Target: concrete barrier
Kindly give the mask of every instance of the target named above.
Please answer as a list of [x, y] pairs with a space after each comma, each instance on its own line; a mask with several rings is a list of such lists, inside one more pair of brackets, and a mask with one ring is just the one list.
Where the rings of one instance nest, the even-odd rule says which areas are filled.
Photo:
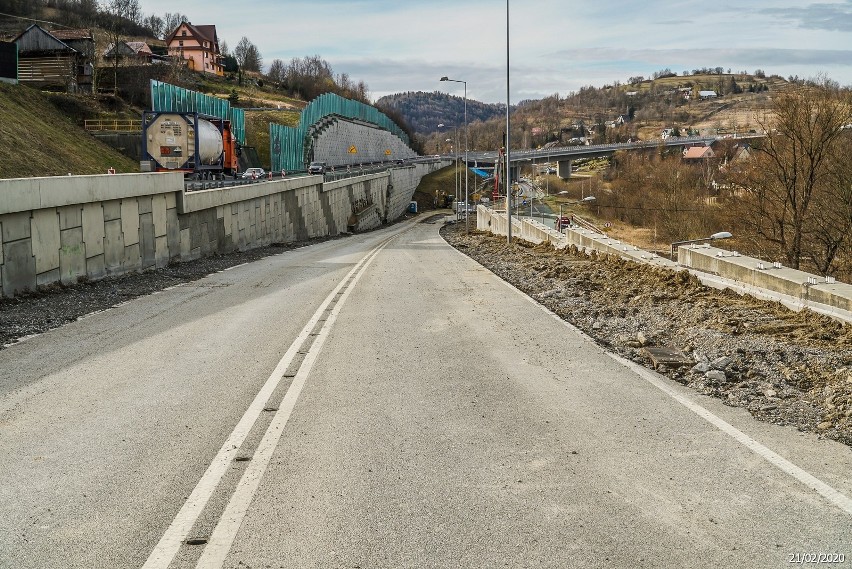
[[806, 308], [852, 322], [852, 285], [773, 263], [706, 245], [678, 247], [678, 261], [679, 265], [721, 278], [739, 283], [746, 292], [765, 295], [768, 290], [774, 294], [769, 297], [780, 301], [791, 308], [798, 309]]
[[289, 242], [345, 232], [352, 213], [360, 213], [356, 230], [369, 230], [402, 215], [422, 177], [442, 166], [436, 161], [324, 183], [322, 176], [310, 176], [185, 193], [181, 173], [155, 173], [15, 179], [0, 179], [0, 290], [5, 297], [53, 283], [71, 284], [81, 279], [91, 279], [166, 266], [169, 262], [191, 260], [205, 255], [253, 248], [276, 242]]
[[[764, 262], [758, 259], [705, 245], [679, 247], [677, 262], [590, 230], [573, 227], [561, 233], [534, 219], [512, 217], [513, 236], [534, 243], [550, 242], [557, 250], [572, 245], [587, 253], [596, 252], [672, 270], [688, 270], [699, 278], [703, 284], [716, 288], [730, 288], [742, 294], [749, 294], [758, 298], [777, 301], [794, 310], [809, 309], [852, 324], [852, 285], [834, 282], [830, 279]], [[479, 205], [477, 211], [477, 229], [505, 236], [508, 225], [505, 210], [495, 210]]]

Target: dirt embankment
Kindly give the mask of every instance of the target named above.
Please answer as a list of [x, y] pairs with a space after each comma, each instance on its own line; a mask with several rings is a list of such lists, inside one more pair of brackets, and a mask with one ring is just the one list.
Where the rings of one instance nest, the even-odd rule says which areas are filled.
[[[727, 290], [719, 291], [702, 286], [698, 279], [686, 272], [674, 272], [607, 257], [588, 256], [575, 250], [555, 250], [549, 246], [535, 246], [517, 241], [511, 246], [502, 238], [475, 231], [465, 236], [463, 225], [446, 225], [441, 233], [447, 241], [588, 334], [604, 347], [707, 395], [718, 397], [730, 405], [746, 408], [758, 419], [811, 432], [852, 446], [852, 327], [808, 311], [796, 313], [777, 303], [763, 301]], [[660, 364], [654, 348], [670, 348], [686, 357], [684, 363]]]

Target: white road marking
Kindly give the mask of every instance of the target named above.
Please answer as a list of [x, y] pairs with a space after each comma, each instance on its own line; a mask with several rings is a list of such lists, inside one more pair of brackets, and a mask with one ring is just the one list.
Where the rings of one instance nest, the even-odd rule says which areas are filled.
[[782, 471], [794, 478], [804, 485], [814, 490], [840, 509], [852, 516], [852, 499], [827, 484], [765, 446], [697, 403], [678, 392], [657, 374], [633, 362], [612, 354], [608, 354], [614, 359], [623, 365], [631, 369], [641, 377], [732, 438]]
[[[674, 389], [659, 375], [635, 363], [605, 350], [595, 344], [600, 351], [628, 368], [675, 400], [783, 472], [822, 496], [832, 504], [848, 514], [852, 515], [852, 499], [795, 464], [781, 456], [705, 408]], [[591, 341], [588, 335], [578, 328], [565, 320], [516, 287], [496, 275], [505, 285], [567, 327]], [[459, 254], [469, 259], [465, 254], [458, 251]], [[493, 274], [487, 267], [479, 265]]]
[[346, 300], [374, 258], [390, 242], [387, 241], [372, 251], [358, 272], [347, 286], [322, 327], [304, 359], [276, 414], [263, 437], [227, 506], [212, 534], [197, 564], [197, 569], [212, 569], [222, 567], [245, 517], [293, 410], [303, 387], [336, 319]]
[[[325, 299], [291, 345], [213, 460], [144, 564], [142, 569], [167, 569], [171, 563], [226, 472], [249, 433], [301, 347], [324, 313], [337, 295], [357, 272], [362, 270], [377, 252], [387, 244], [385, 243], [368, 252]], [[302, 367], [308, 359], [306, 355]]]

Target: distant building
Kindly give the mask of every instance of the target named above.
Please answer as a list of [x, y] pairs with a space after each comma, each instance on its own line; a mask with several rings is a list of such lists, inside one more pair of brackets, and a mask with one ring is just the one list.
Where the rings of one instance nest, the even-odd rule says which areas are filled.
[[184, 60], [188, 68], [195, 71], [214, 74], [222, 76], [224, 72], [218, 38], [215, 25], [205, 25], [195, 26], [188, 22], [183, 22], [166, 39], [169, 55]]
[[137, 41], [130, 41], [126, 42], [119, 42], [117, 47], [110, 45], [104, 55], [104, 60], [111, 60], [117, 55], [122, 62], [133, 65], [143, 65], [152, 63], [154, 56], [149, 46], [145, 42]]
[[697, 161], [704, 160], [715, 157], [715, 154], [710, 146], [695, 146], [684, 149], [683, 155], [683, 159], [687, 161]]
[[48, 89], [63, 89], [70, 92], [91, 91], [94, 67], [95, 46], [93, 36], [90, 30], [86, 29], [47, 31], [34, 23], [12, 41], [18, 46], [18, 79], [22, 83]]
[[715, 91], [709, 90], [702, 90], [698, 92], [699, 99], [703, 100], [717, 97], [717, 93]]

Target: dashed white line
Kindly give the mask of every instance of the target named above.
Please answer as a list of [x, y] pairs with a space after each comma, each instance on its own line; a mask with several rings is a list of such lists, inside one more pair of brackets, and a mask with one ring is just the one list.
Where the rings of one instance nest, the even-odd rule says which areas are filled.
[[[286, 371], [302, 346], [335, 298], [354, 276], [366, 266], [376, 253], [386, 245], [387, 241], [366, 254], [325, 299], [293, 342], [207, 469], [144, 564], [142, 569], [167, 569], [179, 551], [183, 543], [208, 502], [267, 403], [269, 398], [278, 386]], [[308, 357], [304, 358], [302, 368], [307, 363]], [[320, 340], [321, 336], [316, 338], [315, 343]], [[348, 293], [348, 288], [341, 301]], [[327, 321], [323, 329], [329, 325]], [[290, 390], [296, 382], [295, 378]]]

